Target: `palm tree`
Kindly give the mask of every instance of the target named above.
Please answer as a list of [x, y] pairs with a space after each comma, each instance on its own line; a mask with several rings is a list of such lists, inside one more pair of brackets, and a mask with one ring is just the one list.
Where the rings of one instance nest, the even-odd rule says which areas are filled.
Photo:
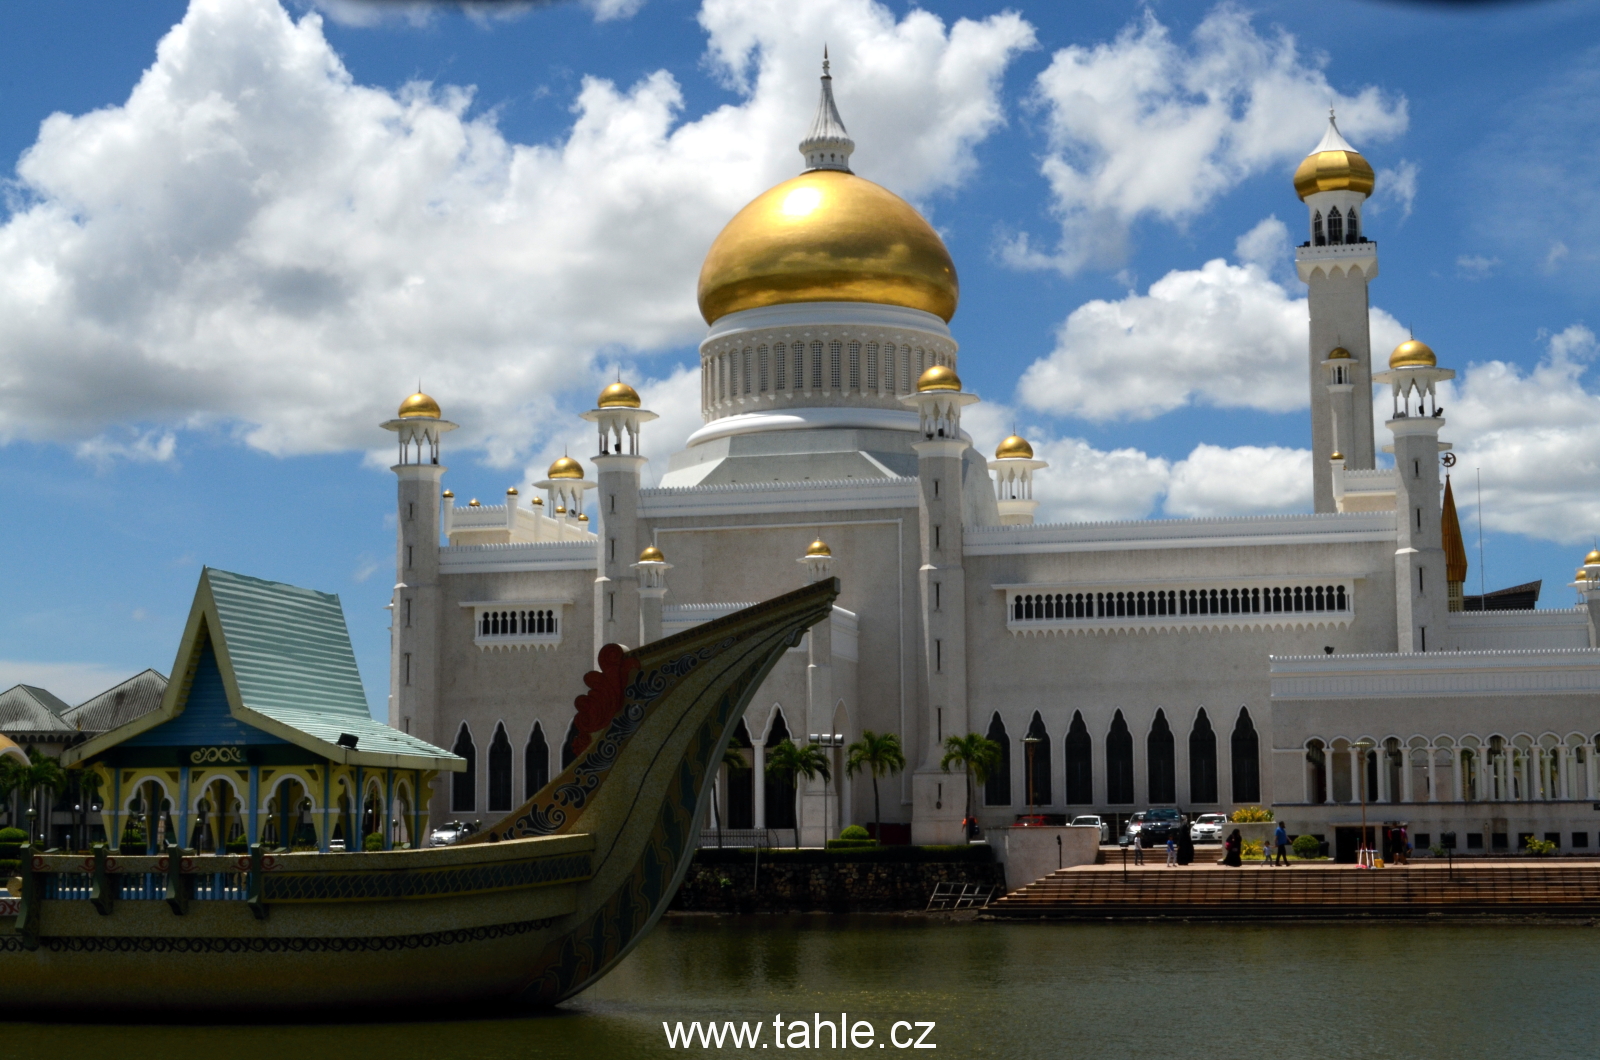
[[[827, 757], [815, 744], [808, 744], [803, 747], [797, 746], [787, 738], [768, 751], [765, 769], [767, 773], [787, 781], [792, 781], [800, 775], [812, 780], [820, 774], [826, 784], [831, 778], [831, 771]], [[799, 848], [799, 786], [796, 784], [796, 813], [795, 846]]]
[[971, 821], [975, 785], [986, 782], [990, 773], [1000, 762], [1002, 749], [997, 743], [978, 733], [973, 732], [963, 736], [951, 736], [945, 740], [945, 752], [940, 763], [941, 769], [950, 773], [952, 765], [959, 765], [966, 776], [966, 819]]
[[0, 760], [0, 800], [3, 800], [9, 824], [16, 827], [20, 816], [16, 798], [23, 789], [27, 768], [9, 756]]
[[874, 796], [874, 825], [876, 836], [881, 843], [881, 812], [878, 781], [880, 777], [896, 774], [904, 770], [906, 762], [897, 734], [891, 733], [877, 734], [870, 730], [863, 730], [861, 739], [847, 747], [846, 774], [852, 776], [863, 770], [869, 771], [872, 781]]
[[80, 849], [89, 850], [90, 827], [89, 822], [94, 803], [98, 800], [103, 782], [101, 775], [96, 771], [85, 768], [79, 768], [72, 771], [74, 776], [80, 813]]
[[[50, 803], [45, 799], [45, 793], [57, 794], [66, 786], [67, 778], [57, 759], [49, 757], [30, 747], [28, 754], [31, 765], [19, 768], [21, 790], [34, 801], [37, 811], [36, 819], [44, 826], [44, 842], [48, 845]], [[35, 838], [30, 835], [30, 843]]]

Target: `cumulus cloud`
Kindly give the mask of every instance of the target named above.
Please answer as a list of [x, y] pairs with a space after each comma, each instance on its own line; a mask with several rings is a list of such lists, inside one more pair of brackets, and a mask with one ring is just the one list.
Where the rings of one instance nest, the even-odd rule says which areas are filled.
[[1326, 79], [1322, 58], [1301, 56], [1294, 38], [1284, 32], [1259, 33], [1244, 10], [1224, 2], [1201, 22], [1186, 46], [1149, 12], [1107, 44], [1061, 48], [1035, 82], [1035, 97], [1047, 117], [1050, 145], [1042, 164], [1061, 224], [1059, 243], [1052, 250], [1037, 249], [1025, 233], [1006, 247], [1005, 256], [1016, 265], [1055, 268], [1070, 274], [1089, 264], [1116, 266], [1125, 258], [1130, 226], [1145, 216], [1181, 225], [1251, 175], [1288, 166], [1314, 146], [1323, 129], [1330, 100], [1337, 106], [1342, 129], [1358, 143], [1387, 139], [1406, 129], [1405, 99], [1390, 99], [1370, 85], [1351, 96], [1337, 91]]
[[1369, 215], [1377, 215], [1391, 209], [1399, 210], [1402, 221], [1411, 215], [1417, 192], [1419, 167], [1416, 163], [1403, 159], [1394, 167], [1378, 169], [1375, 176], [1375, 190], [1366, 208]]
[[1184, 460], [1174, 465], [1164, 508], [1169, 515], [1197, 517], [1274, 514], [1311, 511], [1312, 504], [1311, 451], [1281, 447], [1238, 446], [1230, 449], [1202, 443]]
[[702, 253], [727, 218], [762, 189], [798, 171], [796, 144], [816, 103], [817, 39], [831, 41], [839, 100], [861, 144], [859, 171], [915, 198], [955, 185], [970, 166], [973, 146], [1001, 121], [999, 77], [1033, 31], [1012, 13], [948, 25], [920, 10], [900, 18], [871, 0], [824, 0], [801, 6], [710, 0], [701, 15], [714, 65], [743, 84], [741, 101], [686, 119], [679, 85], [663, 70], [624, 87], [594, 77], [583, 80], [568, 133], [549, 145], [510, 143], [464, 88], [413, 83], [396, 93], [356, 84], [326, 40], [317, 13], [293, 20], [275, 0], [194, 0], [126, 101], [82, 116], [52, 115], [18, 165], [18, 205], [0, 231], [0, 437], [82, 442], [114, 431], [218, 426], [273, 454], [364, 447], [418, 377], [464, 428], [451, 438], [510, 466], [550, 437], [561, 395], [589, 390], [597, 359], [629, 358], [690, 342], [701, 332], [693, 292]]
[[1468, 280], [1480, 280], [1489, 277], [1496, 267], [1501, 264], [1500, 259], [1487, 257], [1480, 255], [1459, 255], [1456, 261], [1458, 275]]

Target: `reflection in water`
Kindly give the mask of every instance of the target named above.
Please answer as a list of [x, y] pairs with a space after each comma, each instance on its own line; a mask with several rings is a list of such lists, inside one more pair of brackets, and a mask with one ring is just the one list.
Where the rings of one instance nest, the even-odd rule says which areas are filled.
[[557, 1013], [522, 1019], [327, 1026], [213, 1027], [13, 1026], [0, 1056], [113, 1054], [121, 1060], [169, 1060], [174, 1056], [225, 1056], [231, 1060], [316, 1056], [361, 1060], [597, 1057], [608, 1060], [685, 1055], [665, 1047], [662, 1021], [763, 1021], [763, 1041], [771, 1043], [773, 1017], [870, 1020], [881, 1038], [895, 1020], [934, 1020], [935, 1057], [1206, 1057], [1449, 1056], [1455, 1058], [1590, 1057], [1600, 1050], [1590, 1008], [1600, 992], [1600, 932], [1585, 926], [1361, 924], [1204, 925], [1188, 924], [1101, 925], [950, 923], [907, 917], [671, 918], [611, 975]]

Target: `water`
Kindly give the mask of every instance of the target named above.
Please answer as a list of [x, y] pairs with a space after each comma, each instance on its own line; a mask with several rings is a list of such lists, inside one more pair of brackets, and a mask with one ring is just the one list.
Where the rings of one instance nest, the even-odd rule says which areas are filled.
[[[876, 1052], [894, 1021], [932, 1021], [936, 1052], [903, 1053], [890, 1044], [880, 1055], [1029, 1058], [1445, 1057], [1454, 1059], [1592, 1057], [1600, 1053], [1600, 928], [1568, 925], [1280, 925], [957, 923], [908, 917], [673, 918], [663, 923], [618, 970], [555, 1014], [529, 1018], [335, 1026], [203, 1027], [13, 1025], [0, 1030], [0, 1057], [116, 1055], [119, 1060], [169, 1060], [186, 1057], [483, 1060], [585, 1057], [616, 1060], [687, 1055], [667, 1047], [661, 1021], [763, 1021], [764, 1058], [816, 1056], [818, 1051], [771, 1053], [774, 1015], [871, 1022]], [[902, 1043], [922, 1032], [901, 1028]], [[751, 1055], [729, 1047], [711, 1053]]]

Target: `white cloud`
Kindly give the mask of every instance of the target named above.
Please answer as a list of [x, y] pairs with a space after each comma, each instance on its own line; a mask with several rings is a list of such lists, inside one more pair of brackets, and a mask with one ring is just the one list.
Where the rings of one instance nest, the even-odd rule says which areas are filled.
[[1011, 13], [947, 26], [922, 10], [899, 18], [871, 0], [823, 0], [798, 7], [710, 0], [701, 15], [714, 61], [749, 87], [741, 101], [683, 121], [680, 87], [661, 70], [624, 89], [596, 77], [583, 80], [567, 135], [543, 146], [508, 143], [489, 116], [472, 116], [470, 89], [413, 84], [396, 93], [355, 84], [326, 40], [316, 13], [294, 22], [274, 0], [195, 0], [125, 103], [80, 116], [52, 115], [18, 165], [20, 206], [0, 229], [0, 437], [82, 442], [126, 426], [142, 431], [221, 425], [269, 453], [307, 452], [381, 445], [375, 429], [419, 376], [463, 429], [451, 439], [508, 466], [550, 437], [563, 394], [589, 390], [595, 360], [678, 347], [701, 334], [693, 290], [704, 248], [741, 204], [800, 167], [795, 145], [815, 107], [818, 39], [831, 41], [838, 97], [860, 145], [858, 171], [914, 197], [952, 186], [972, 167], [971, 148], [1002, 120], [998, 81], [1014, 53], [1032, 43], [1032, 28]]
[[1500, 259], [1486, 257], [1482, 255], [1459, 255], [1456, 261], [1458, 275], [1465, 279], [1474, 280], [1484, 279], [1491, 275], [1495, 268], [1501, 264]]
[[1242, 446], [1230, 449], [1202, 443], [1184, 460], [1174, 465], [1164, 508], [1169, 515], [1197, 517], [1273, 514], [1311, 511], [1312, 504], [1312, 475], [1310, 450], [1276, 447]]
[[134, 675], [134, 671], [128, 671], [96, 663], [67, 663], [9, 659], [0, 659], [0, 691], [21, 683], [46, 689], [70, 705], [76, 705]]
[[176, 450], [176, 435], [170, 430], [137, 431], [126, 429], [117, 429], [93, 437], [77, 444], [73, 450], [78, 457], [105, 467], [120, 460], [135, 463], [163, 463], [171, 460]]
[[1333, 89], [1322, 70], [1323, 58], [1302, 58], [1292, 35], [1258, 33], [1244, 10], [1224, 2], [1201, 22], [1186, 48], [1149, 12], [1106, 45], [1061, 48], [1036, 82], [1035, 95], [1047, 114], [1051, 144], [1042, 164], [1063, 229], [1056, 249], [1043, 253], [1023, 234], [1005, 250], [1012, 263], [1073, 272], [1089, 264], [1117, 265], [1125, 257], [1130, 226], [1143, 216], [1181, 224], [1251, 175], [1288, 166], [1314, 146], [1323, 129], [1330, 100], [1337, 106], [1342, 129], [1358, 143], [1390, 138], [1407, 128], [1405, 99], [1388, 99], [1370, 85], [1351, 97]]
[[1391, 208], [1399, 209], [1402, 220], [1411, 215], [1417, 192], [1419, 167], [1416, 163], [1403, 159], [1393, 168], [1380, 168], [1376, 173], [1374, 193], [1366, 208], [1369, 215], [1378, 215]]
[[1288, 229], [1285, 224], [1272, 215], [1258, 223], [1255, 227], [1237, 239], [1235, 245], [1235, 256], [1241, 264], [1254, 265], [1269, 276], [1285, 275], [1292, 251]]

